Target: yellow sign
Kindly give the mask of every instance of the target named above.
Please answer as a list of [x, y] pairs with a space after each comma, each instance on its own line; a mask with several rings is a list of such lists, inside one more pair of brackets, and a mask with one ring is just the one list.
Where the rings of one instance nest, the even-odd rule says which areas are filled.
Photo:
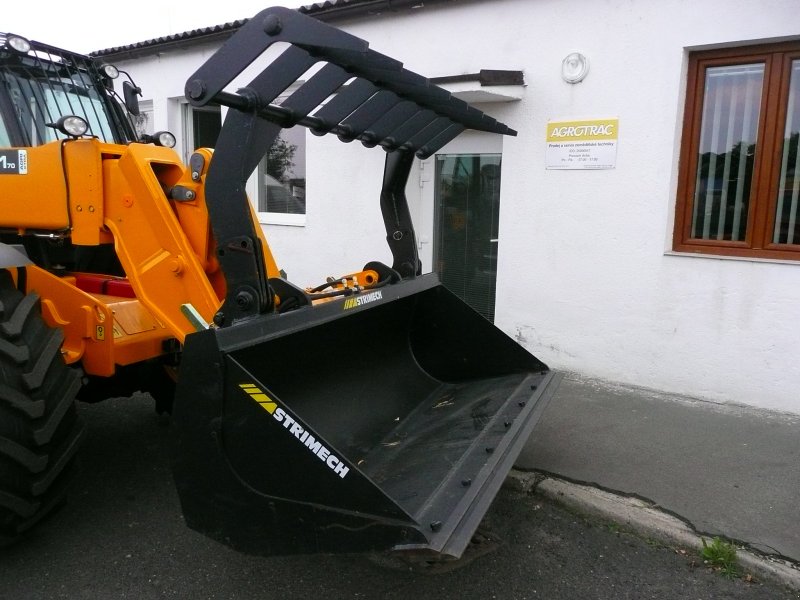
[[546, 139], [546, 169], [615, 169], [619, 122], [617, 118], [602, 119], [569, 121], [552, 121], [547, 124]]

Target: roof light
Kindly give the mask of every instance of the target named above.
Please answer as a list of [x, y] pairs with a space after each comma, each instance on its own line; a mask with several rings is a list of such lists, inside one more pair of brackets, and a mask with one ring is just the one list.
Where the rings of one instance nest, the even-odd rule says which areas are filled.
[[111, 79], [115, 79], [119, 77], [120, 73], [117, 67], [113, 65], [109, 64], [101, 64], [101, 70], [105, 75]]
[[56, 129], [65, 135], [75, 138], [82, 136], [88, 131], [88, 122], [79, 116], [70, 115], [66, 115], [59, 118], [58, 122], [48, 124], [48, 126]]
[[31, 50], [31, 46], [30, 42], [26, 39], [20, 36], [9, 34], [6, 40], [6, 46], [21, 54], [27, 54]]

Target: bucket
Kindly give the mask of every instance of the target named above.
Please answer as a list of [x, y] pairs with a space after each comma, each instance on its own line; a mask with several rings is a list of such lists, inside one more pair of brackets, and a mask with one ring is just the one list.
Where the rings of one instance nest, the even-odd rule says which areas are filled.
[[435, 275], [426, 275], [328, 303], [281, 314], [264, 315], [226, 328], [206, 330], [187, 336], [174, 411], [173, 470], [188, 526], [244, 552], [259, 555], [380, 550], [411, 551], [451, 558], [460, 557], [557, 386], [557, 377], [542, 363], [441, 285]]

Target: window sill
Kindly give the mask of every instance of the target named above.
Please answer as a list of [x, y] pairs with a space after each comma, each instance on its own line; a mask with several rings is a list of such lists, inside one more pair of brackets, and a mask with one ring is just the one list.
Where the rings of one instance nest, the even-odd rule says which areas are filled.
[[261, 212], [258, 216], [259, 223], [263, 225], [275, 225], [299, 227], [304, 227], [306, 224], [306, 214], [265, 213]]
[[668, 250], [664, 252], [664, 256], [668, 256], [692, 258], [712, 259], [726, 261], [739, 261], [759, 263], [782, 264], [800, 266], [800, 260], [794, 260], [777, 258], [746, 256], [726, 255], [707, 253]]

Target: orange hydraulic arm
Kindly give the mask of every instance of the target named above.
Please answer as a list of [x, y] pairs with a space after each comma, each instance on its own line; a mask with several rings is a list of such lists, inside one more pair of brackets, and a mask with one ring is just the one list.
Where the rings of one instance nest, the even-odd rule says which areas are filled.
[[[121, 282], [133, 292], [121, 298], [113, 285], [99, 293], [80, 288], [81, 274], [58, 277], [40, 267], [29, 267], [28, 288], [42, 297], [43, 313], [50, 324], [64, 330], [63, 354], [68, 363], [82, 361], [86, 372], [98, 375], [113, 375], [116, 364], [128, 364], [161, 355], [164, 340], [173, 338], [181, 342], [203, 322], [212, 323], [227, 288], [217, 257], [204, 196], [205, 173], [213, 155], [209, 149], [198, 150], [190, 167], [185, 167], [172, 149], [135, 143], [126, 146], [103, 143], [93, 138], [56, 141], [29, 151], [30, 172], [38, 174], [12, 180], [19, 189], [12, 189], [8, 204], [20, 233], [43, 229], [67, 231], [74, 246], [88, 247], [112, 244], [128, 281]], [[251, 212], [270, 278], [280, 274], [255, 217]], [[12, 200], [38, 197], [40, 210], [30, 211], [30, 204]], [[108, 279], [115, 285], [120, 278]]]
[[[203, 169], [194, 172], [184, 167], [171, 149], [132, 143], [118, 156], [95, 151], [86, 155], [102, 155], [102, 177], [104, 184], [102, 227], [110, 232], [113, 237], [117, 254], [139, 300], [181, 341], [196, 328], [186, 315], [184, 307], [191, 307], [208, 323], [212, 322], [225, 290], [225, 283], [216, 257], [203, 190], [205, 171], [211, 159], [210, 150], [201, 150]], [[278, 276], [278, 269], [263, 237], [262, 244], [270, 276]], [[169, 199], [171, 190], [181, 190], [175, 195], [179, 200]], [[68, 168], [72, 169], [72, 156], [68, 153]], [[73, 238], [81, 233], [76, 228]], [[256, 223], [256, 230], [263, 235]]]

